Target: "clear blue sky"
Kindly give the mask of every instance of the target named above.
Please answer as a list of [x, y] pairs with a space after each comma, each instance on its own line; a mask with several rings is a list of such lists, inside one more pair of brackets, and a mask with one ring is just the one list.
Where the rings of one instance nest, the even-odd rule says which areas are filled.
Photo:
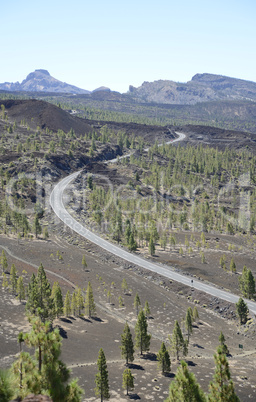
[[194, 74], [206, 72], [250, 80], [256, 82], [256, 0], [160, 0], [156, 1], [130, 0], [125, 2], [113, 0], [75, 0], [71, 1], [47, 0], [40, 1], [30, 0], [1, 1], [1, 20], [0, 24], [1, 42], [0, 82], [21, 82], [30, 72], [40, 68], [48, 70], [53, 77], [85, 89], [92, 90], [103, 85], [124, 93], [130, 85], [139, 86], [145, 81], [152, 81], [160, 79], [166, 79], [183, 82], [189, 81]]

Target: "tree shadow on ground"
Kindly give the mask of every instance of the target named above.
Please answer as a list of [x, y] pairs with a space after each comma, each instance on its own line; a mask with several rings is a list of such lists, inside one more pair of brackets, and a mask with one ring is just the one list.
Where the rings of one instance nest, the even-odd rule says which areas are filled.
[[100, 318], [95, 316], [96, 317], [91, 317], [92, 320], [99, 322], [103, 322], [104, 321]]
[[59, 331], [60, 336], [64, 339], [67, 339], [68, 338], [67, 333], [68, 332], [61, 327], [62, 326], [57, 325], [56, 327]]
[[194, 343], [193, 346], [198, 348], [201, 349], [206, 349], [204, 347], [198, 344]]
[[91, 323], [93, 322], [88, 318], [84, 318], [86, 317], [79, 316], [79, 320], [80, 319], [86, 322]]
[[175, 376], [175, 374], [173, 373], [164, 373], [164, 377], [170, 378], [174, 378]]
[[66, 323], [72, 324], [72, 323], [71, 319], [70, 319], [66, 317], [61, 317], [60, 320]]
[[186, 361], [188, 365], [189, 366], [193, 366], [193, 367], [197, 365], [197, 364], [191, 361]]
[[137, 394], [130, 394], [128, 395], [130, 399], [135, 400], [140, 400], [141, 399], [139, 395]]
[[128, 365], [129, 369], [140, 370], [144, 370], [144, 369], [141, 365], [132, 363], [129, 363]]
[[148, 353], [139, 357], [146, 360], [154, 361], [157, 361], [157, 357], [155, 353]]

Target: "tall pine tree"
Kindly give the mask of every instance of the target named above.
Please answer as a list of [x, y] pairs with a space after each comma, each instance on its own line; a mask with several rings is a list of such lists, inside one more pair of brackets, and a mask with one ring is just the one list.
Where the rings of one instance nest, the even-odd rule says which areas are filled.
[[96, 375], [95, 382], [96, 386], [95, 391], [96, 396], [100, 396], [101, 402], [105, 399], [109, 399], [110, 397], [109, 391], [108, 374], [107, 365], [105, 355], [103, 349], [101, 348], [99, 352], [98, 360], [97, 361], [98, 371]]
[[215, 365], [216, 366], [214, 375], [213, 380], [210, 384], [209, 389], [209, 393], [208, 398], [209, 402], [222, 401], [227, 401], [238, 402], [239, 399], [235, 393], [233, 381], [231, 379], [228, 362], [226, 356], [223, 352], [221, 347], [218, 347], [216, 354], [214, 355]]
[[169, 390], [169, 395], [165, 402], [175, 402], [179, 401], [188, 402], [206, 402], [207, 399], [196, 380], [194, 373], [189, 372], [187, 364], [183, 361], [182, 361], [176, 372], [175, 379], [171, 382]]
[[136, 347], [140, 349], [140, 354], [142, 355], [144, 351], [148, 351], [150, 348], [150, 343], [151, 335], [147, 333], [147, 321], [145, 316], [143, 310], [141, 310], [138, 315], [137, 324], [136, 322], [135, 329], [135, 337]]
[[121, 335], [121, 347], [120, 345], [121, 350], [121, 354], [123, 358], [125, 358], [127, 364], [128, 364], [130, 360], [131, 363], [134, 359], [134, 347], [133, 343], [132, 336], [130, 329], [127, 323], [126, 321], [126, 323], [123, 332]]

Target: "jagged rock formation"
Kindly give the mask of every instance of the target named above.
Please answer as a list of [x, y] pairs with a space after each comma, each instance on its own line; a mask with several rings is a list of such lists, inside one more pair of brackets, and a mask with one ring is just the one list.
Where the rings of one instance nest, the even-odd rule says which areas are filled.
[[244, 80], [217, 75], [204, 73], [206, 74], [196, 74], [192, 79], [186, 83], [182, 83], [166, 80], [160, 80], [152, 82], [144, 82], [140, 87], [136, 88], [132, 86], [129, 87], [129, 95], [134, 99], [139, 101], [148, 102], [172, 104], [195, 104], [199, 102], [215, 101], [220, 100], [247, 100], [256, 101], [256, 83]]
[[28, 75], [25, 80], [20, 83], [19, 82], [13, 83], [9, 83], [7, 82], [0, 84], [0, 90], [15, 91], [44, 92], [63, 93], [86, 94], [90, 93], [90, 91], [85, 90], [58, 80], [50, 75], [48, 71], [43, 69], [38, 69]]

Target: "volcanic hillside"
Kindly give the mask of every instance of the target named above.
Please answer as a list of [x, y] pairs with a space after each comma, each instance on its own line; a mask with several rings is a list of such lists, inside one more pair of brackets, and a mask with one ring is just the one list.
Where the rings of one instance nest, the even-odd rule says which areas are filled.
[[69, 113], [56, 106], [46, 102], [32, 99], [34, 100], [1, 100], [0, 103], [4, 105], [10, 119], [20, 123], [21, 120], [25, 120], [31, 127], [35, 128], [39, 126], [41, 130], [47, 128], [54, 132], [61, 130], [67, 133], [72, 127], [76, 134], [82, 135], [91, 131], [91, 127], [86, 120], [78, 118], [69, 114]]

